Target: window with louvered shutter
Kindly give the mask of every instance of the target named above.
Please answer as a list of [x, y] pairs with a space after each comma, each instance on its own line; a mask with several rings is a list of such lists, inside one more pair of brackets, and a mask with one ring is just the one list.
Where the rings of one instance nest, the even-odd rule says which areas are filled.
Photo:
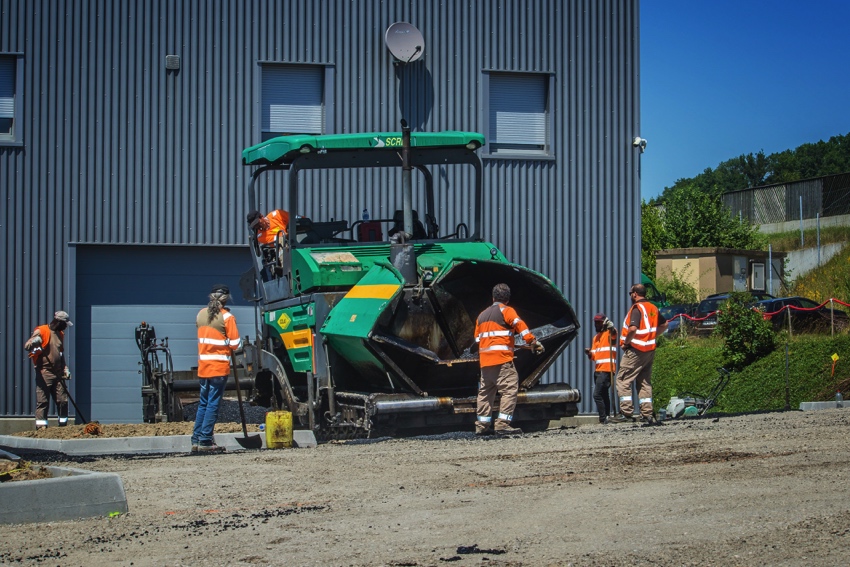
[[278, 65], [268, 64], [262, 66], [262, 98], [261, 127], [262, 139], [266, 140], [276, 136], [288, 134], [322, 134], [324, 130], [324, 103], [323, 99], [324, 83], [324, 71], [323, 67]]
[[16, 88], [16, 58], [0, 56], [0, 139], [7, 140], [14, 139], [15, 100]]
[[549, 143], [549, 118], [547, 110], [548, 86], [548, 75], [492, 73], [489, 78], [489, 142], [491, 154], [506, 153], [519, 154], [528, 153], [537, 154], [546, 153]]

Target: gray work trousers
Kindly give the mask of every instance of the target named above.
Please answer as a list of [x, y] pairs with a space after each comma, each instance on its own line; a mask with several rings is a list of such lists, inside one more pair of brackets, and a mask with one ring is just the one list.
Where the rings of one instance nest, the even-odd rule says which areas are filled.
[[632, 416], [634, 411], [631, 388], [633, 382], [635, 383], [638, 393], [641, 417], [648, 417], [653, 415], [652, 397], [651, 374], [654, 357], [654, 350], [646, 352], [631, 348], [623, 350], [619, 371], [616, 379], [616, 383], [621, 413], [627, 416]]

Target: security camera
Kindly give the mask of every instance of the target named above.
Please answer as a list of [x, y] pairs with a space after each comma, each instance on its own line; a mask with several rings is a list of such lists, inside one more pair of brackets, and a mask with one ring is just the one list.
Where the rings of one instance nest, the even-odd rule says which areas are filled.
[[647, 144], [647, 140], [642, 138], [638, 136], [634, 138], [632, 143], [633, 147], [639, 148], [641, 153], [645, 151]]

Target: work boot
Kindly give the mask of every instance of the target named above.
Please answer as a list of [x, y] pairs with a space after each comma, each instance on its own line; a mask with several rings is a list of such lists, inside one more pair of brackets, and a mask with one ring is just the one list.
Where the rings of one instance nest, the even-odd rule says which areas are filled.
[[599, 423], [605, 425], [609, 424], [609, 416], [604, 416], [599, 419]]
[[227, 451], [224, 447], [219, 446], [215, 444], [206, 445], [201, 443], [198, 447], [198, 453], [219, 453]]
[[488, 435], [492, 435], [493, 431], [489, 424], [487, 423], [476, 421], [475, 426], [475, 434], [479, 436]]
[[635, 422], [636, 420], [632, 415], [622, 414], [618, 414], [611, 417], [610, 421], [614, 423], [626, 423]]
[[506, 435], [519, 434], [523, 433], [521, 429], [513, 427], [509, 425], [502, 425], [495, 428], [495, 434], [501, 436]]

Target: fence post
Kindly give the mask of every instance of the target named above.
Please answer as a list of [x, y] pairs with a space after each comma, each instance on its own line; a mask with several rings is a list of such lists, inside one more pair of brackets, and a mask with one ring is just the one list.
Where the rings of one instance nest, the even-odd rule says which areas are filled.
[[800, 224], [801, 246], [801, 248], [804, 247], [804, 241], [803, 218], [803, 200], [802, 195], [800, 195], [799, 202]]
[[789, 350], [788, 343], [786, 340], [785, 357], [785, 364], [786, 368], [785, 377], [785, 409], [790, 411], [790, 402], [789, 379]]
[[772, 272], [773, 274], [772, 255], [772, 246], [773, 245], [769, 244], [768, 257], [768, 265], [769, 287], [769, 292], [772, 296], [773, 292]]
[[789, 334], [789, 338], [792, 337], [792, 324], [791, 320], [792, 314], [792, 310], [790, 306], [786, 306], [785, 308], [787, 312], [788, 326]]
[[833, 298], [830, 298], [830, 305], [831, 327], [831, 336], [834, 340], [834, 307]]
[[822, 265], [821, 264], [821, 255], [820, 232], [820, 217], [819, 213], [816, 213], [816, 224], [817, 244], [817, 248], [818, 266]]

